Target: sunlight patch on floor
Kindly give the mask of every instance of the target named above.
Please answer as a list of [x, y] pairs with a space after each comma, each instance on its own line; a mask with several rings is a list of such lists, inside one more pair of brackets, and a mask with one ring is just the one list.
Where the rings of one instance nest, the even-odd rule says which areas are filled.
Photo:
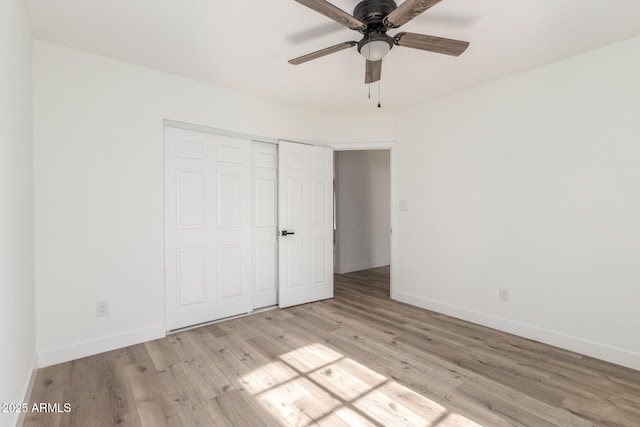
[[391, 381], [353, 402], [356, 408], [370, 416], [378, 422], [384, 425], [398, 425], [431, 426], [447, 412], [445, 408], [401, 385]]
[[344, 358], [321, 369], [316, 370], [308, 375], [313, 381], [335, 394], [344, 401], [352, 401], [363, 395], [378, 386], [386, 382], [387, 378], [350, 359]]
[[263, 406], [267, 408], [276, 419], [285, 421], [285, 425], [307, 425], [317, 419], [323, 418], [344, 403], [334, 397], [324, 389], [305, 377], [300, 377], [293, 380], [288, 381], [278, 386], [257, 395], [257, 399]]
[[483, 427], [459, 414], [448, 411], [445, 407], [343, 355], [319, 343], [314, 343], [279, 356], [273, 361], [242, 377], [247, 390], [255, 396], [262, 406], [284, 425], [304, 426], [316, 422], [321, 425], [334, 426], [363, 426], [379, 424], [391, 426], [458, 427]]
[[251, 394], [256, 395], [268, 389], [299, 377], [299, 372], [292, 368], [287, 364], [281, 361], [273, 361], [247, 374], [242, 377], [243, 387], [248, 390]]
[[317, 422], [318, 425], [322, 426], [331, 427], [341, 426], [343, 425], [348, 426], [369, 427], [367, 426], [375, 427], [375, 424], [354, 410], [344, 406], [340, 407]]
[[343, 355], [323, 345], [316, 343], [296, 349], [288, 353], [279, 356], [279, 359], [285, 362], [295, 369], [302, 373], [306, 373], [320, 368], [330, 363], [343, 358]]

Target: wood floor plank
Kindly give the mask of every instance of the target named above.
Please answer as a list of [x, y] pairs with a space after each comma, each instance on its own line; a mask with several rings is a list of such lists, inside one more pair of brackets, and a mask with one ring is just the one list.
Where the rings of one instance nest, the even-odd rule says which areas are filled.
[[[49, 402], [53, 403], [58, 402], [67, 403], [64, 399], [68, 399], [71, 363], [67, 363], [58, 365], [46, 367], [38, 370], [36, 377], [29, 407], [32, 408], [33, 404], [38, 404], [44, 402]], [[64, 423], [68, 423], [71, 414], [62, 414], [47, 412], [30, 412], [28, 416], [24, 419], [23, 427], [42, 426], [58, 427]]]
[[268, 427], [278, 425], [268, 412], [266, 411], [250, 397], [246, 396], [242, 391], [234, 390], [213, 399], [212, 405], [221, 411], [232, 426], [245, 426]]
[[383, 267], [335, 276], [335, 298], [281, 310], [271, 310], [174, 333], [162, 339], [46, 368], [38, 371], [30, 402], [70, 402], [71, 413], [29, 413], [25, 418], [24, 427], [59, 426], [287, 426], [310, 425], [331, 426], [369, 425], [382, 426], [548, 426], [571, 427], [606, 426], [638, 427], [640, 423], [640, 372], [391, 300], [389, 296], [389, 267]]
[[180, 358], [176, 351], [176, 347], [179, 346], [179, 341], [175, 341], [175, 335], [167, 339], [161, 340], [156, 340], [145, 343], [146, 348], [156, 369], [159, 370], [167, 369], [176, 364], [181, 362]]
[[137, 414], [130, 415], [130, 411], [136, 411], [135, 406], [129, 402], [123, 401], [130, 395], [126, 384], [116, 385], [116, 380], [113, 376], [111, 364], [113, 352], [76, 360], [72, 364], [70, 375], [70, 400], [72, 404], [71, 418], [70, 423], [74, 425], [85, 425], [106, 426], [113, 425], [119, 420], [130, 420], [134, 422]]
[[137, 426], [141, 423], [134, 400], [133, 394], [126, 371], [127, 366], [131, 366], [130, 362], [127, 358], [122, 356], [123, 350], [118, 350], [101, 354], [97, 362], [100, 367], [103, 387], [108, 394], [105, 403], [109, 404], [107, 411], [112, 421], [112, 425], [127, 426]]

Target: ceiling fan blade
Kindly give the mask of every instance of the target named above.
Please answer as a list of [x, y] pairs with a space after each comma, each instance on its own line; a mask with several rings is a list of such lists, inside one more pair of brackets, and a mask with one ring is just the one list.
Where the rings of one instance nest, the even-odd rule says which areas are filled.
[[413, 33], [401, 32], [394, 36], [394, 41], [396, 45], [406, 47], [454, 56], [458, 56], [464, 52], [469, 45], [469, 42], [450, 39]]
[[373, 83], [380, 80], [381, 76], [381, 72], [382, 60], [375, 61], [371, 61], [367, 60], [366, 63], [365, 80], [365, 84]]
[[322, 57], [357, 45], [357, 42], [353, 41], [346, 42], [336, 45], [305, 55], [292, 59], [288, 61], [290, 64], [297, 65], [304, 63], [308, 61]]
[[295, 1], [308, 7], [353, 30], [362, 30], [366, 28], [366, 25], [359, 20], [330, 3], [324, 0], [295, 0]]
[[440, 2], [442, 0], [406, 0], [386, 17], [384, 19], [385, 25], [389, 28], [396, 28], [404, 24], [422, 13], [426, 10]]

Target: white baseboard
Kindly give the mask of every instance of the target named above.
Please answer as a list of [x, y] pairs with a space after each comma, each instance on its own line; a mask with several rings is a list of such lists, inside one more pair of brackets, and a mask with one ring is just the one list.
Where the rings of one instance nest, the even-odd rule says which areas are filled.
[[344, 274], [356, 271], [379, 267], [386, 266], [390, 264], [390, 260], [383, 260], [381, 261], [376, 261], [357, 264], [348, 265], [344, 266], [340, 266], [336, 265], [336, 274]]
[[629, 351], [547, 330], [482, 313], [450, 305], [403, 293], [398, 291], [395, 296], [397, 301], [433, 311], [509, 333], [572, 351], [640, 371], [640, 354]]
[[152, 327], [127, 332], [122, 334], [114, 335], [57, 348], [43, 351], [38, 353], [39, 366], [44, 367], [73, 360], [132, 345], [137, 344], [156, 339], [166, 337], [165, 325], [157, 325]]

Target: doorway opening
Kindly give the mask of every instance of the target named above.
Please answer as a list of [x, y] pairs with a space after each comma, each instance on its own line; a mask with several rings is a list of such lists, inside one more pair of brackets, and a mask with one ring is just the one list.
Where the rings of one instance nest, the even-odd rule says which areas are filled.
[[[335, 200], [334, 273], [351, 276], [355, 271], [359, 276], [371, 276], [372, 280], [378, 280], [384, 276], [389, 279], [392, 261], [392, 226], [391, 146], [372, 149], [366, 146], [344, 149], [334, 145]], [[393, 285], [388, 296], [393, 297]]]

